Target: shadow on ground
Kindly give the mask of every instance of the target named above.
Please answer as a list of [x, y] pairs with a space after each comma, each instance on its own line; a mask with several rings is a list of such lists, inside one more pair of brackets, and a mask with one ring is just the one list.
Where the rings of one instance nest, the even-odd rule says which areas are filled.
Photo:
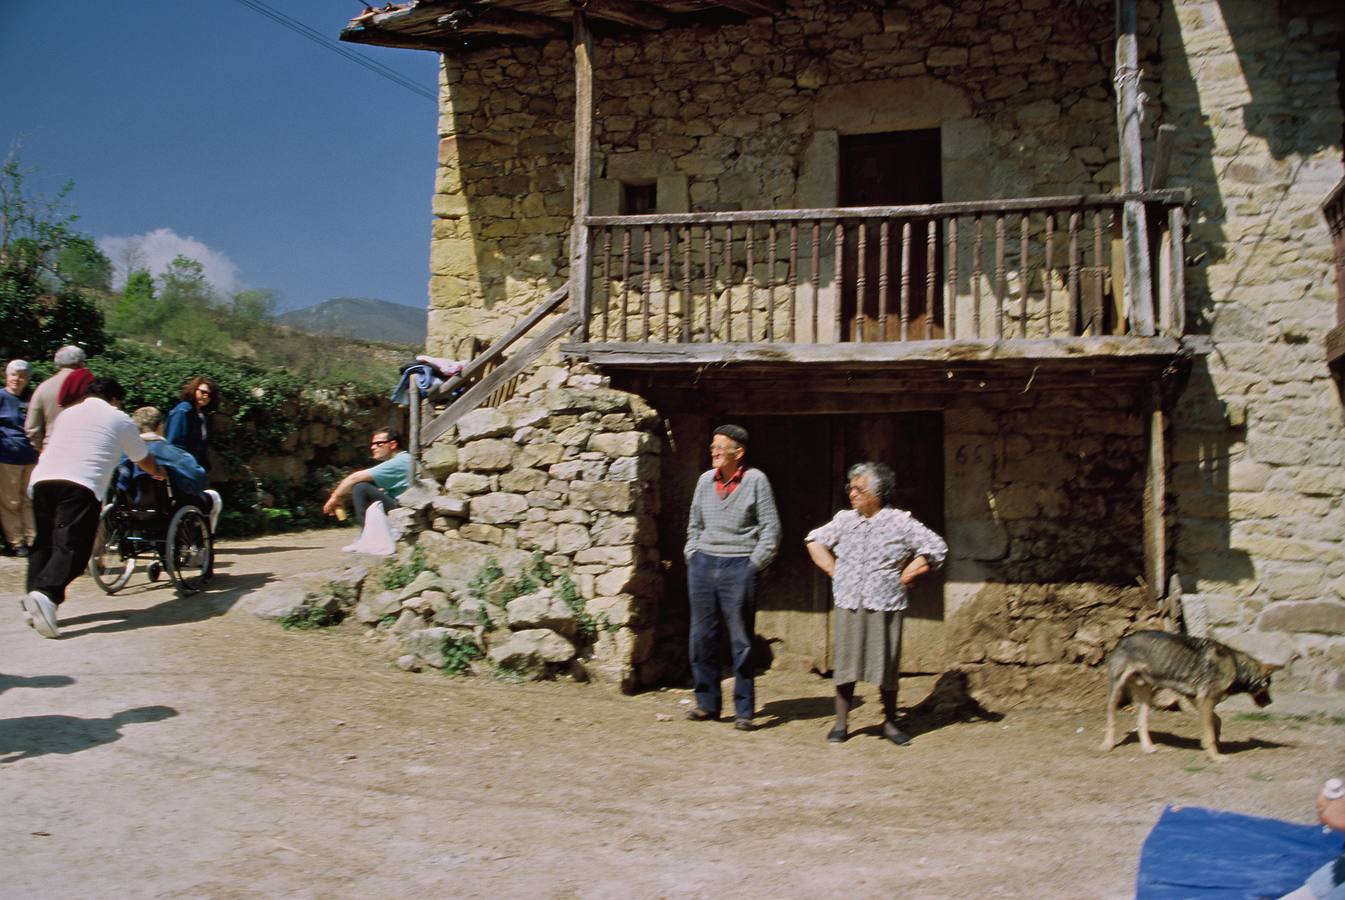
[[259, 589], [274, 579], [268, 572], [248, 575], [231, 576], [219, 580], [201, 593], [185, 597], [171, 596], [172, 587], [164, 584], [152, 589], [170, 591], [170, 598], [147, 608], [110, 609], [61, 618], [60, 623], [62, 640], [100, 633], [110, 633], [145, 628], [178, 625], [201, 621], [226, 614], [245, 594]]
[[48, 754], [69, 754], [116, 741], [121, 738], [121, 728], [127, 724], [155, 722], [179, 715], [175, 709], [165, 706], [145, 706], [126, 710], [105, 718], [87, 719], [73, 716], [50, 715], [0, 719], [0, 765]]

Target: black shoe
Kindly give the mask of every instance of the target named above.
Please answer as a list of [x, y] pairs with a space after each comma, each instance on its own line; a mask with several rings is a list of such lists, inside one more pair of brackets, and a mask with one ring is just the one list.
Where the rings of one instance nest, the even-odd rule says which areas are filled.
[[153, 562], [148, 568], [148, 577], [151, 582], [157, 582], [162, 572], [162, 565], [158, 562]]
[[911, 736], [901, 731], [894, 723], [888, 722], [882, 726], [881, 736], [885, 739], [898, 746], [905, 746], [909, 744], [911, 740]]
[[27, 558], [30, 554], [30, 546], [26, 543], [21, 543], [14, 551], [15, 555], [21, 558]]
[[830, 743], [844, 743], [848, 738], [848, 733], [846, 725], [835, 725], [829, 732], [826, 739]]
[[687, 711], [685, 715], [686, 719], [692, 721], [714, 721], [718, 719], [720, 715], [698, 707]]
[[735, 729], [741, 731], [752, 731], [754, 727], [752, 720], [749, 718], [736, 718], [734, 725]]

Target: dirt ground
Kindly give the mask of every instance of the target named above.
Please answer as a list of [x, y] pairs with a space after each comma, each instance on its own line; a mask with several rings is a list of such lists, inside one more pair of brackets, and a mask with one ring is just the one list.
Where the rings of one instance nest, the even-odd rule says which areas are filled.
[[[862, 732], [841, 746], [825, 743], [831, 706], [828, 682], [798, 673], [771, 672], [759, 679], [760, 728], [752, 733], [682, 720], [690, 692], [670, 689], [626, 697], [600, 686], [557, 683], [519, 685], [399, 672], [352, 627], [317, 633], [288, 632], [249, 614], [247, 593], [285, 576], [331, 568], [349, 534], [327, 531], [224, 544], [213, 590], [188, 600], [138, 574], [123, 593], [105, 598], [83, 577], [63, 610], [61, 640], [45, 641], [25, 626], [12, 598], [0, 610], [0, 897], [421, 897], [797, 897], [833, 895], [928, 897], [1121, 897], [1131, 895], [1140, 845], [1165, 804], [1194, 804], [1300, 821], [1312, 819], [1312, 797], [1325, 776], [1345, 772], [1341, 700], [1278, 695], [1271, 719], [1240, 718], [1233, 703], [1224, 706], [1227, 764], [1214, 766], [1198, 755], [1195, 723], [1180, 712], [1156, 715], [1157, 754], [1144, 757], [1132, 737], [1110, 754], [1097, 752], [1104, 713], [1097, 707], [1071, 713], [1012, 710], [996, 721], [935, 722], [904, 749], [877, 738], [878, 705], [872, 689], [851, 720]], [[0, 559], [0, 588], [16, 598], [24, 571], [20, 560]], [[921, 701], [933, 679], [905, 682], [902, 706]]]

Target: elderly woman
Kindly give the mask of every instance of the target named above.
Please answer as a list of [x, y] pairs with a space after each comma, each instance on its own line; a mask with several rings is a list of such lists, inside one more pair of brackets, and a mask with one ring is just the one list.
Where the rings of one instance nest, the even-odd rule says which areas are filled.
[[879, 684], [884, 714], [882, 736], [896, 745], [905, 745], [910, 738], [895, 725], [902, 614], [908, 603], [907, 586], [945, 560], [948, 547], [942, 538], [905, 511], [892, 506], [896, 481], [891, 467], [867, 461], [853, 466], [846, 473], [851, 509], [839, 512], [830, 522], [810, 532], [805, 539], [810, 558], [833, 579], [834, 615], [834, 673], [836, 721], [826, 739], [839, 744], [848, 738], [847, 723], [857, 680]]
[[209, 415], [218, 407], [220, 400], [218, 386], [213, 380], [205, 377], [195, 377], [184, 386], [179, 401], [168, 414], [165, 437], [170, 443], [183, 449], [192, 455], [203, 468], [209, 468], [208, 457], [208, 445], [209, 441], [208, 424]]

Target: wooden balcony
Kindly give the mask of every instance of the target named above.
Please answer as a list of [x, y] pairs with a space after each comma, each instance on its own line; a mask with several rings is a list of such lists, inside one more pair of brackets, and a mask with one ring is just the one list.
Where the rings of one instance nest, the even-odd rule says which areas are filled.
[[[1182, 247], [1186, 191], [1165, 190], [1128, 194], [1035, 198], [913, 206], [586, 217], [591, 260], [588, 296], [579, 300], [583, 321], [576, 340], [562, 349], [611, 369], [650, 369], [727, 365], [777, 371], [782, 364], [820, 368], [906, 370], [1029, 364], [1132, 368], [1138, 360], [1155, 365], [1177, 353], [1184, 326]], [[1140, 236], [1152, 276], [1127, 282], [1123, 211], [1128, 204], [1143, 205], [1148, 232]]]

